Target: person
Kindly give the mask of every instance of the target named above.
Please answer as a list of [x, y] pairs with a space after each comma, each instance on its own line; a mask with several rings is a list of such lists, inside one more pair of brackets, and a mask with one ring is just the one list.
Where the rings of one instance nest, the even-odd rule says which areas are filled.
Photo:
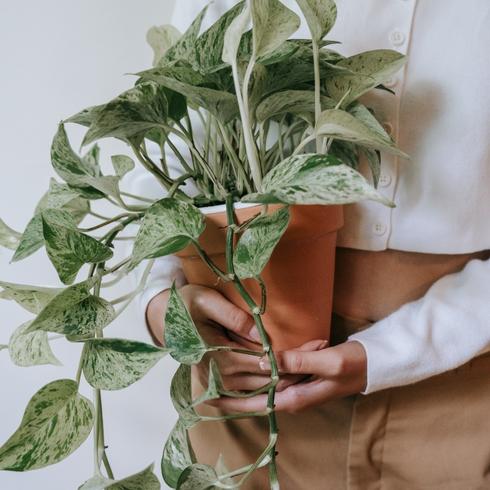
[[[364, 0], [361, 10], [355, 0], [338, 0], [338, 21], [328, 38], [343, 41], [338, 50], [346, 56], [370, 49], [395, 49], [408, 55], [408, 64], [386, 84], [396, 95], [375, 89], [366, 98], [366, 104], [374, 109], [399, 146], [412, 157], [408, 162], [384, 154], [379, 189], [398, 205], [393, 210], [371, 201], [345, 206], [345, 225], [338, 235], [334, 299], [333, 338], [329, 345], [322, 339], [277, 355], [282, 375], [276, 398], [280, 431], [277, 460], [282, 488], [289, 490], [345, 489], [354, 490], [465, 490], [490, 488], [490, 299], [490, 227], [487, 219], [490, 208], [490, 72], [487, 49], [490, 44], [490, 3], [486, 0], [462, 3], [457, 0]], [[159, 258], [147, 289], [142, 297], [147, 323], [155, 339], [163, 341], [163, 319], [171, 283], [175, 280], [204, 338], [220, 346], [242, 337], [244, 345], [258, 341], [252, 318], [214, 290], [186, 283], [176, 257]], [[199, 461], [214, 465], [221, 452], [229, 469], [252, 463], [267, 443], [267, 420], [256, 418], [212, 424], [197, 424], [190, 436]], [[268, 362], [235, 353], [214, 354], [228, 390], [252, 390], [268, 383]], [[224, 398], [202, 409], [211, 414], [264, 409], [266, 399], [261, 395], [248, 399]], [[178, 2], [173, 23], [183, 30], [207, 1]], [[243, 488], [268, 489], [265, 469], [256, 472]], [[217, 17], [235, 2], [217, 0], [210, 6], [209, 17]], [[208, 355], [195, 371], [194, 385], [206, 384]], [[135, 186], [150, 193], [147, 175], [140, 177]], [[298, 11], [293, 0], [283, 3]], [[304, 25], [299, 37], [309, 36]]]

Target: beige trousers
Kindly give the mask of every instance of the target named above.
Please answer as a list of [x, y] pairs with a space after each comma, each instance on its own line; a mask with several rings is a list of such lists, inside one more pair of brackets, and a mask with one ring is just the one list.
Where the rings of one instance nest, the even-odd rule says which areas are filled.
[[[329, 402], [322, 406], [295, 415], [278, 413], [280, 431], [277, 458], [281, 490], [490, 490], [490, 352], [459, 368], [411, 385], [389, 389], [368, 395], [359, 395]], [[257, 419], [198, 424], [191, 432], [191, 440], [199, 462], [214, 465], [221, 453], [229, 470], [253, 463], [267, 443], [268, 433], [267, 419]], [[254, 474], [243, 488], [247, 490], [265, 490], [269, 488], [266, 469], [261, 469]], [[217, 409], [205, 406], [204, 411], [209, 414], [218, 415]], [[337, 325], [338, 329], [345, 328], [345, 324]]]

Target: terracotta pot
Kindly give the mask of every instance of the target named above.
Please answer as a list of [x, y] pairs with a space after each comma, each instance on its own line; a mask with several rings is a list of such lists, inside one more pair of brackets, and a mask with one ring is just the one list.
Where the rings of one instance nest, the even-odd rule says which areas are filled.
[[[282, 350], [297, 347], [310, 340], [319, 339], [329, 339], [332, 304], [337, 230], [343, 226], [342, 206], [303, 206], [290, 206], [291, 217], [289, 226], [274, 251], [262, 275], [267, 288], [267, 308], [263, 317], [265, 327], [271, 338], [274, 350]], [[200, 259], [193, 246], [189, 246], [178, 254], [182, 261], [183, 270], [189, 283], [207, 286], [217, 289], [236, 305], [248, 311], [247, 307], [232, 283], [225, 283], [219, 280]], [[224, 205], [201, 209], [206, 215], [206, 228], [200, 239], [201, 246], [221, 269], [225, 271], [225, 241], [227, 221]], [[236, 221], [242, 223], [262, 210], [260, 205], [236, 208]], [[256, 302], [260, 305], [260, 287], [255, 280], [244, 280], [245, 286]], [[269, 205], [269, 212], [275, 212], [281, 205]]]

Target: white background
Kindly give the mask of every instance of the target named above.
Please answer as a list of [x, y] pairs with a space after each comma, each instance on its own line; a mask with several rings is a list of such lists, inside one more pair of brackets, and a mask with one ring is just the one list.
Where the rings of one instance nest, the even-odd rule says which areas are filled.
[[[169, 22], [174, 0], [85, 0], [81, 1], [45, 0], [0, 0], [0, 57], [1, 61], [0, 92], [0, 166], [0, 216], [14, 229], [23, 230], [38, 200], [47, 188], [52, 173], [49, 155], [50, 143], [59, 121], [85, 107], [106, 101], [132, 85], [134, 78], [123, 74], [147, 68], [151, 65], [152, 53], [145, 41], [146, 30], [153, 25]], [[125, 390], [103, 394], [109, 456], [116, 474], [120, 478], [138, 471], [154, 461], [157, 475], [164, 441], [175, 419], [168, 394], [169, 384], [175, 365], [171, 359], [164, 359], [142, 381]], [[0, 352], [0, 445], [4, 442], [17, 427], [29, 398], [43, 385], [53, 380], [75, 377], [80, 348], [61, 340], [52, 341], [54, 352], [63, 363], [62, 367], [47, 366], [23, 368], [13, 366], [6, 350]], [[78, 451], [62, 462], [52, 467], [25, 473], [0, 472], [0, 489], [5, 490], [73, 490], [92, 475], [92, 442], [89, 438]], [[49, 285], [58, 285], [57, 278], [44, 252], [40, 251], [24, 262], [9, 266], [10, 251], [0, 248], [0, 279], [13, 282]], [[135, 307], [128, 309], [115, 325], [110, 326], [110, 335], [147, 340], [141, 318]], [[0, 343], [6, 344], [12, 331], [31, 316], [13, 304], [3, 301], [0, 305]], [[122, 148], [112, 144], [102, 155], [106, 157]], [[71, 130], [77, 149], [81, 134]], [[84, 384], [82, 393], [91, 397], [91, 390]], [[124, 284], [120, 291], [128, 290], [130, 285]]]

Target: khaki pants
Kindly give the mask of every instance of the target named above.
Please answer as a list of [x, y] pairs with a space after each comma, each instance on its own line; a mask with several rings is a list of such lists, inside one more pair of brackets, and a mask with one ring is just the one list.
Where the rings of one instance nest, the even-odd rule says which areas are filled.
[[[490, 353], [486, 353], [459, 368], [411, 385], [389, 389], [368, 395], [358, 395], [334, 401], [298, 414], [277, 414], [280, 430], [278, 449], [278, 467], [281, 490], [490, 490]], [[191, 439], [199, 462], [214, 465], [222, 452], [227, 467], [231, 470], [253, 462], [267, 444], [268, 432], [267, 418], [201, 423], [191, 430]], [[255, 473], [242, 488], [249, 490], [265, 490], [269, 488], [266, 468]], [[218, 410], [205, 406], [204, 410], [207, 414], [218, 415]]]

